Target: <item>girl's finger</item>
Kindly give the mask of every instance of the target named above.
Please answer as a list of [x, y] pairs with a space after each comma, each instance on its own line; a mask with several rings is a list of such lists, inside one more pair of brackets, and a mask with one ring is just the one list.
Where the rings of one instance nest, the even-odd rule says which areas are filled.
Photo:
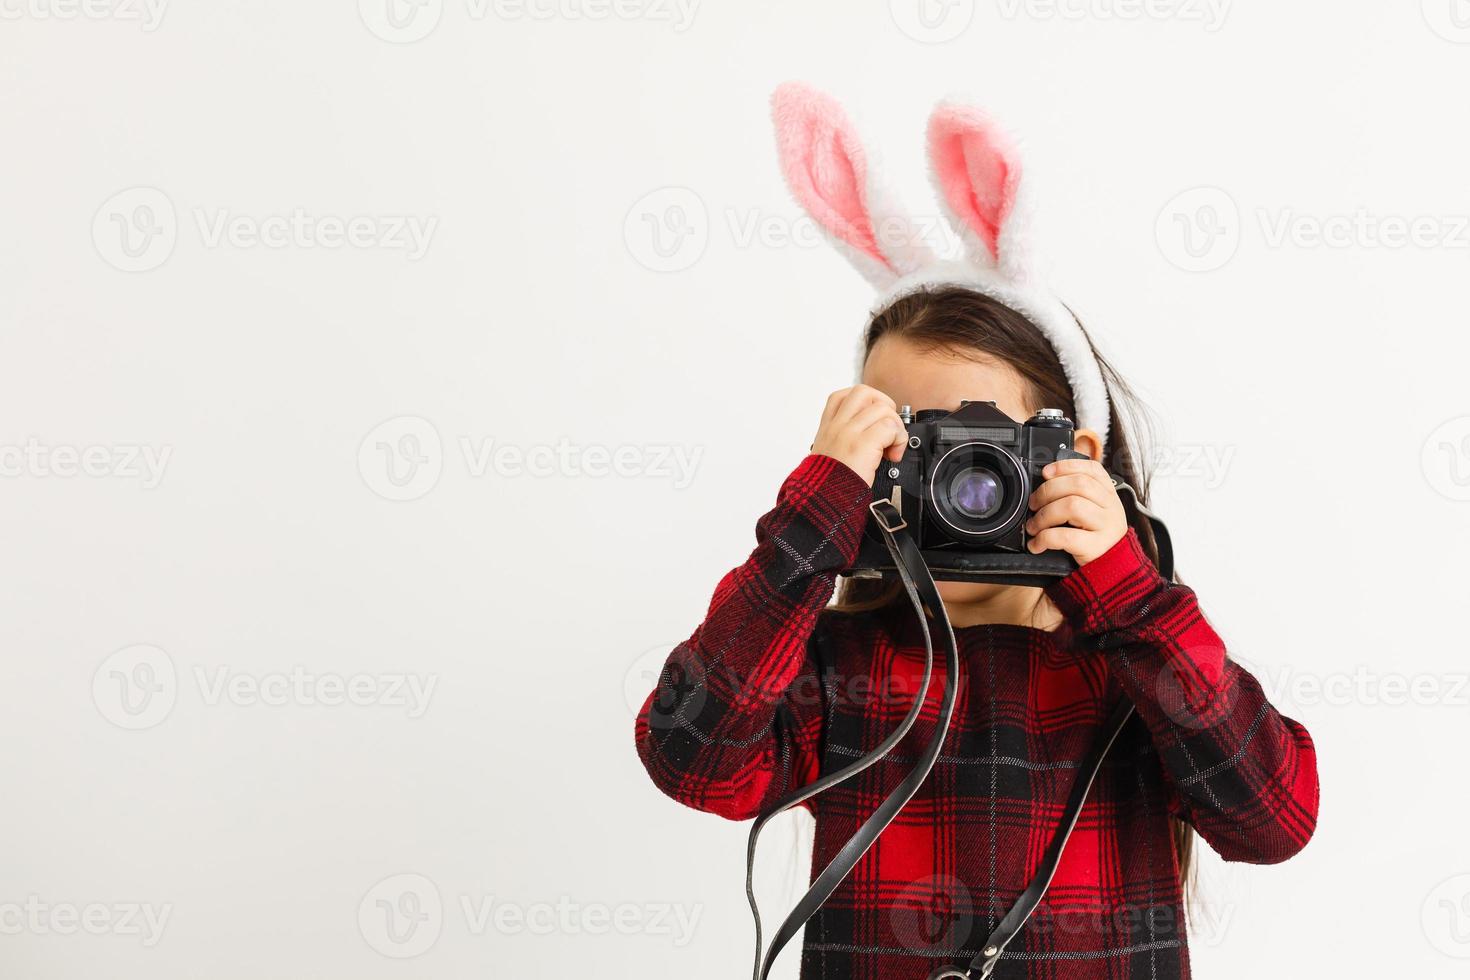
[[1047, 528], [1067, 525], [1095, 531], [1104, 529], [1107, 525], [1108, 512], [1095, 502], [1082, 496], [1072, 495], [1052, 502], [1035, 513], [1026, 523], [1027, 532], [1034, 535]]
[[1048, 550], [1061, 550], [1075, 555], [1085, 549], [1087, 538], [1092, 532], [1067, 526], [1060, 526], [1045, 529], [1028, 540], [1027, 547], [1032, 554]]
[[827, 398], [821, 417], [820, 424], [824, 425], [830, 422], [846, 397], [853, 389], [849, 387], [834, 392]]
[[1055, 477], [1045, 481], [1028, 497], [1028, 505], [1033, 510], [1038, 511], [1054, 501], [1070, 496], [1080, 496], [1092, 501], [1100, 506], [1106, 507], [1118, 496], [1110, 483], [1105, 487], [1097, 481], [1084, 474], [1073, 474]]
[[1089, 459], [1068, 459], [1051, 462], [1043, 470], [1043, 477], [1048, 480], [1056, 477], [1074, 475], [1085, 476], [1111, 488], [1112, 480], [1100, 462]]
[[[892, 426], [903, 429], [903, 424], [896, 411], [880, 403], [870, 405], [859, 413], [846, 424], [847, 430], [857, 433], [864, 433], [873, 438], [878, 436], [877, 428], [891, 422]], [[885, 448], [900, 438], [900, 434], [885, 428], [881, 433], [885, 441]]]
[[896, 462], [901, 459], [907, 448], [908, 436], [907, 427], [896, 413], [886, 413], [884, 418], [880, 418], [871, 424], [867, 429], [874, 430], [883, 425], [885, 418], [891, 419], [893, 424], [893, 431], [888, 443], [884, 446], [884, 456], [890, 460]]
[[863, 385], [858, 385], [853, 387], [833, 416], [833, 423], [843, 424], [857, 417], [859, 413], [865, 410], [871, 405], [883, 405], [896, 415], [897, 407], [891, 398], [876, 389]]

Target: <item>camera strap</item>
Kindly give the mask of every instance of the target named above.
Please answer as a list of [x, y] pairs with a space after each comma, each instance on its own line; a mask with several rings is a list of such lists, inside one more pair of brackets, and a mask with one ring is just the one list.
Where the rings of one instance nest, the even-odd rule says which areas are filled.
[[[870, 753], [780, 799], [753, 823], [748, 842], [746, 890], [755, 925], [756, 943], [753, 980], [766, 980], [778, 954], [795, 937], [916, 793], [936, 763], [950, 724], [956, 697], [959, 660], [956, 639], [933, 578], [898, 509], [886, 500], [876, 500], [869, 506], [908, 598], [919, 620], [925, 648], [922, 677], [911, 708], [899, 725]], [[925, 703], [933, 667], [933, 642], [925, 607], [941, 627], [946, 649], [946, 674], [934, 734], [913, 768], [887, 796], [819, 874], [776, 931], [769, 949], [763, 950], [762, 924], [753, 886], [755, 853], [759, 835], [772, 818], [869, 768], [886, 757], [911, 730]], [[990, 975], [1002, 954], [1038, 906], [1057, 869], [1063, 849], [1078, 820], [1087, 795], [1107, 753], [1134, 709], [1126, 700], [1119, 703], [1107, 721], [1103, 733], [1077, 771], [1063, 816], [1034, 876], [965, 969], [942, 968], [931, 973], [929, 980], [982, 980]], [[1160, 529], [1164, 526], [1154, 517], [1136, 508]], [[1165, 529], [1161, 550], [1168, 547]]]

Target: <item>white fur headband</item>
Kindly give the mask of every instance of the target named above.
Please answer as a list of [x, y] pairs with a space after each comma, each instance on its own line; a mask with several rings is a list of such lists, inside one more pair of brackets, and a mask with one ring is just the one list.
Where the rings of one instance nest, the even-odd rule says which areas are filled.
[[923, 240], [918, 227], [884, 187], [843, 108], [829, 95], [794, 81], [778, 87], [771, 102], [781, 165], [792, 194], [839, 250], [881, 294], [875, 310], [912, 291], [932, 285], [953, 285], [975, 290], [1019, 312], [1038, 327], [1054, 348], [1072, 389], [1079, 426], [1095, 430], [1106, 445], [1109, 416], [1107, 388], [1091, 346], [1073, 315], [1039, 282], [1025, 233], [1027, 211], [1020, 158], [1010, 140], [981, 109], [955, 102], [941, 102], [930, 116], [927, 139], [931, 174], [948, 222], [964, 244], [961, 257], [939, 258]]

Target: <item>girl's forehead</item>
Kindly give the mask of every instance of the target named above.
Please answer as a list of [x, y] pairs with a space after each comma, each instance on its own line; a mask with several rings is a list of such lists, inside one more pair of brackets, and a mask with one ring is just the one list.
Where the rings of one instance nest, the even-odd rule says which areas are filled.
[[957, 409], [963, 400], [990, 400], [1013, 417], [1023, 417], [1031, 413], [1025, 382], [1012, 367], [978, 352], [967, 354], [925, 348], [897, 337], [883, 337], [875, 344], [864, 365], [862, 381], [888, 395], [901, 405], [908, 404], [914, 409]]

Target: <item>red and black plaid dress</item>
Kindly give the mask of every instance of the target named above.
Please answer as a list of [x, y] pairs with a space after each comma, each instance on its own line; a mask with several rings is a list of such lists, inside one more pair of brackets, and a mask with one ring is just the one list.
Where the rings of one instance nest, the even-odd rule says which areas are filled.
[[[803, 939], [802, 978], [921, 979], [937, 965], [967, 963], [1029, 880], [1056, 826], [1077, 766], [1120, 697], [1138, 709], [1105, 763], [1042, 906], [997, 965], [996, 978], [1173, 980], [1190, 976], [1177, 860], [1168, 817], [1182, 817], [1226, 860], [1272, 864], [1298, 853], [1313, 833], [1319, 800], [1315, 756], [1307, 730], [1271, 707], [1255, 678], [1232, 661], [1188, 588], [1164, 582], [1130, 533], [1110, 551], [1046, 590], [1066, 621], [1053, 633], [1009, 624], [957, 628], [961, 670], [954, 719], [938, 763], [920, 791], [808, 925]], [[637, 751], [656, 786], [681, 803], [735, 820], [750, 820], [789, 791], [872, 750], [907, 712], [921, 675], [924, 646], [908, 605], [869, 614], [826, 611], [838, 573], [854, 560], [872, 492], [852, 470], [830, 458], [811, 455], [783, 483], [775, 508], [759, 520], [753, 555], [719, 582], [704, 622], [673, 653], [636, 723]], [[820, 870], [907, 771], [933, 732], [945, 663], [937, 656], [929, 709], [889, 758], [809, 802], [816, 821], [814, 864]]]

